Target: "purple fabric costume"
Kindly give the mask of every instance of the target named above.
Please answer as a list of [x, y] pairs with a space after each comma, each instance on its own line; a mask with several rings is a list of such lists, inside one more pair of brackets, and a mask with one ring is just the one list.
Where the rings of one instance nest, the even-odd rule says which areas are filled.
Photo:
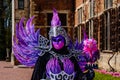
[[[33, 74], [31, 80], [39, 80], [43, 79], [54, 80], [81, 80], [81, 78], [83, 74], [82, 70], [86, 68], [82, 68], [81, 66], [86, 65], [87, 61], [85, 58], [87, 55], [93, 62], [97, 60], [97, 59], [93, 59], [97, 56], [94, 54], [97, 50], [96, 43], [94, 44], [95, 40], [94, 39], [92, 44], [91, 39], [85, 39], [80, 43], [79, 44], [77, 40], [75, 44], [74, 45], [71, 41], [66, 32], [61, 26], [61, 22], [59, 19], [57, 11], [54, 8], [53, 13], [53, 17], [51, 23], [51, 27], [49, 33], [49, 39], [46, 38], [39, 34], [39, 28], [36, 32], [34, 29], [34, 24], [33, 26], [32, 21], [34, 17], [30, 18], [27, 22], [25, 29], [24, 28], [23, 24], [24, 18], [22, 18], [20, 22], [16, 26], [16, 35], [14, 38], [14, 42], [13, 49], [15, 57], [17, 58], [20, 63], [29, 67], [33, 67], [34, 65], [34, 69]], [[90, 48], [93, 43], [94, 45], [95, 47]], [[86, 42], [90, 43], [90, 45], [85, 44]], [[92, 53], [92, 54], [90, 53], [91, 51]]]

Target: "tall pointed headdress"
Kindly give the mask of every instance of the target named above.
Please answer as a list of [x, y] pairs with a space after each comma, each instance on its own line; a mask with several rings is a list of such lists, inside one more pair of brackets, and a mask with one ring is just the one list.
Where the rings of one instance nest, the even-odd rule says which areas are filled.
[[55, 36], [62, 35], [65, 39], [66, 43], [66, 47], [69, 43], [69, 38], [64, 28], [61, 27], [61, 21], [60, 20], [57, 12], [56, 9], [53, 9], [53, 16], [51, 21], [51, 25], [49, 33], [49, 38], [51, 39], [53, 37], [57, 37]]

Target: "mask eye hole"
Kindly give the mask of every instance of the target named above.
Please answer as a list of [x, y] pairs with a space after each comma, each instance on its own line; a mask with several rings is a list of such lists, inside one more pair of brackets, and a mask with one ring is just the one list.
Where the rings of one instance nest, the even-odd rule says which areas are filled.
[[54, 38], [51, 40], [56, 42], [56, 39]]
[[64, 41], [64, 37], [63, 37], [60, 35], [56, 36], [58, 37], [52, 37], [52, 41], [55, 42], [57, 42]]
[[62, 41], [61, 37], [60, 39], [59, 37], [58, 41]]

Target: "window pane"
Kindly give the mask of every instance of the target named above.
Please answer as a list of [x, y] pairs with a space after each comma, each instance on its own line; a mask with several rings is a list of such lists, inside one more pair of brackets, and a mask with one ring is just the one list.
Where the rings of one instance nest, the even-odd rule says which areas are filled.
[[94, 0], [90, 0], [90, 17], [93, 17], [94, 13], [94, 8], [95, 4]]
[[109, 2], [109, 7], [112, 7], [113, 1], [114, 0], [108, 0]]
[[24, 9], [24, 0], [18, 0], [18, 9]]
[[51, 13], [47, 13], [47, 26], [51, 26], [51, 22], [53, 14]]
[[66, 14], [62, 13], [59, 14], [59, 15], [61, 22], [61, 26], [67, 26], [67, 19]]
[[108, 7], [108, 0], [104, 0], [104, 8], [107, 9]]

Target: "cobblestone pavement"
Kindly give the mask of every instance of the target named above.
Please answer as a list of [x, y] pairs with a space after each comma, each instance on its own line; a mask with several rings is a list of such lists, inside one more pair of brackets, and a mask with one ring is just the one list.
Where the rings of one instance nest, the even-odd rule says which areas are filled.
[[32, 74], [33, 68], [20, 67], [16, 66], [12, 66], [10, 62], [0, 61], [0, 80], [30, 80]]

